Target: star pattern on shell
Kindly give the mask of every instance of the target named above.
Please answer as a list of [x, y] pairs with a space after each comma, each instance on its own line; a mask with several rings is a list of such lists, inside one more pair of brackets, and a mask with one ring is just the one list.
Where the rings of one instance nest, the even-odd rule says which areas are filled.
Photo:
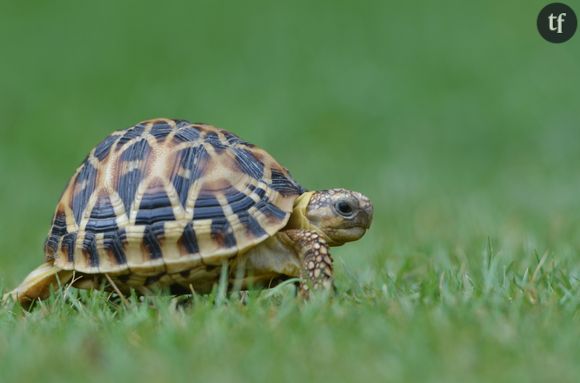
[[91, 151], [69, 182], [57, 206], [45, 247], [45, 257], [64, 270], [75, 270], [86, 274], [109, 273], [118, 277], [141, 278], [131, 284], [147, 283], [171, 273], [187, 279], [194, 268], [201, 265], [208, 268], [257, 244], [283, 228], [288, 220], [294, 201], [304, 190], [279, 163], [265, 151], [229, 132], [206, 124], [170, 119], [156, 119], [142, 122], [128, 129], [112, 133]]

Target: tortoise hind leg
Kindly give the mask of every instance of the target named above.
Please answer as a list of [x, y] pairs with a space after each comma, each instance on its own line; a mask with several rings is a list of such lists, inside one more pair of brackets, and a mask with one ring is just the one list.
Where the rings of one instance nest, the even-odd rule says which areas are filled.
[[3, 301], [10, 299], [17, 301], [23, 305], [28, 305], [37, 299], [45, 299], [49, 296], [51, 286], [56, 287], [60, 284], [66, 284], [73, 278], [73, 271], [63, 270], [48, 262], [43, 264], [31, 272], [17, 288], [4, 295]]

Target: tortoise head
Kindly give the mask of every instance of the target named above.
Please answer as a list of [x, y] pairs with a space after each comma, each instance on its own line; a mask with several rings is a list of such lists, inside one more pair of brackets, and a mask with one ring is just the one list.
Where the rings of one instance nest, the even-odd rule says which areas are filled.
[[341, 188], [333, 189], [305, 193], [297, 199], [290, 223], [292, 227], [317, 231], [331, 246], [339, 246], [347, 242], [354, 241], [362, 237], [371, 224], [373, 215], [373, 208], [369, 199], [361, 193]]

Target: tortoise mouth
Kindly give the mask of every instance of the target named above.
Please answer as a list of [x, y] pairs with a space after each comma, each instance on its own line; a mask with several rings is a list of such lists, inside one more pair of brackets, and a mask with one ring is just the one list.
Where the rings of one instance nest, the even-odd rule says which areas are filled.
[[345, 243], [355, 241], [363, 237], [367, 230], [366, 228], [358, 226], [354, 227], [348, 228], [333, 229], [327, 230], [327, 236], [331, 239], [334, 244], [340, 245]]

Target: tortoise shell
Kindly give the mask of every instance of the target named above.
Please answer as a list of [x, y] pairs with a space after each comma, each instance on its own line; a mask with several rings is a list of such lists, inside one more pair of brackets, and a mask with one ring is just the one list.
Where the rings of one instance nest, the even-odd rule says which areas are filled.
[[56, 208], [51, 229], [45, 244], [45, 257], [61, 269], [90, 274], [103, 273], [122, 274], [139, 272], [149, 276], [159, 272], [173, 273], [191, 269], [199, 264], [216, 265], [268, 238], [286, 225], [296, 199], [303, 191], [286, 169], [265, 151], [242, 140], [232, 133], [209, 125], [181, 120], [157, 119], [142, 122], [128, 129], [112, 133], [93, 149], [70, 180]]

